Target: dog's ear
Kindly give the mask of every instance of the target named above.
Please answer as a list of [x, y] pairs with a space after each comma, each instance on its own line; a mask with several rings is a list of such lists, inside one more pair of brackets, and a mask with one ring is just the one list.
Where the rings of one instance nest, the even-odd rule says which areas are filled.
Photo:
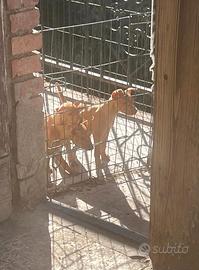
[[114, 90], [111, 95], [112, 99], [114, 99], [119, 98], [124, 96], [124, 91], [121, 89], [116, 89], [118, 90]]
[[133, 88], [129, 88], [125, 90], [125, 94], [129, 96], [131, 96], [135, 94], [135, 89]]

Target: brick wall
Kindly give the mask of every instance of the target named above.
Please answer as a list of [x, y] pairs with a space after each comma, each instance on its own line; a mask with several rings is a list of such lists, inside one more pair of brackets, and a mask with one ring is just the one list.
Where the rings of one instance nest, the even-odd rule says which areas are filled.
[[37, 73], [41, 72], [41, 67], [40, 54], [37, 50], [41, 49], [42, 45], [42, 34], [33, 29], [39, 24], [39, 11], [35, 6], [38, 2], [38, 0], [7, 0], [7, 5], [9, 20], [10, 49], [11, 51], [10, 64], [11, 72], [12, 88], [14, 92], [16, 108], [16, 126], [17, 160], [16, 168], [21, 200], [25, 205], [31, 206], [46, 196], [46, 173], [45, 150], [45, 144], [43, 122], [43, 114], [42, 110], [43, 104], [42, 96], [40, 94], [43, 90], [43, 78]]

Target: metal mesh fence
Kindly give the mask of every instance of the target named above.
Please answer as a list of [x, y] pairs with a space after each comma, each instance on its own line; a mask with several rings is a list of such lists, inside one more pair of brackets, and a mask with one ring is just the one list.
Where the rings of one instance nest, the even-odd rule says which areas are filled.
[[[100, 168], [100, 178], [96, 169], [96, 155], [95, 150], [89, 151], [81, 148], [74, 144], [73, 138], [61, 138], [57, 145], [57, 137], [48, 151], [49, 165], [49, 194], [60, 192], [64, 190], [80, 191], [104, 183], [103, 187], [97, 187], [97, 196], [104, 196], [106, 191], [114, 192], [114, 196], [118, 201], [117, 209], [125, 207], [125, 216], [134, 209], [135, 225], [131, 226], [129, 218], [124, 216], [118, 217], [111, 208], [104, 203], [97, 206], [103, 213], [100, 218], [131, 229], [139, 227], [141, 232], [145, 234], [147, 230], [145, 225], [149, 215], [150, 161], [150, 156], [152, 144], [152, 107], [151, 76], [149, 69], [151, 64], [150, 55], [150, 26], [151, 20], [150, 5], [142, 5], [143, 9], [134, 11], [127, 7], [121, 9], [112, 5], [106, 1], [55, 1], [47, 6], [44, 0], [40, 2], [41, 16], [41, 29], [43, 33], [43, 50], [42, 54], [43, 72], [45, 80], [44, 107], [47, 121], [45, 126], [49, 127], [48, 116], [52, 117], [53, 121], [52, 127], [56, 128], [57, 114], [61, 117], [62, 113], [55, 111], [63, 105], [58, 94], [58, 84], [65, 103], [70, 102], [78, 104], [78, 111], [91, 111], [92, 123], [91, 139], [95, 149], [100, 145], [106, 145], [106, 154], [110, 160], [104, 162]], [[113, 109], [109, 103], [113, 99], [112, 94], [116, 89], [126, 89], [133, 88], [133, 96], [131, 100], [131, 107], [136, 106], [137, 114], [128, 115], [120, 110], [121, 97], [117, 97], [117, 106]], [[91, 212], [93, 200], [87, 193], [73, 205], [72, 195], [64, 198], [64, 202], [73, 207], [81, 208], [86, 212]], [[75, 173], [71, 173], [61, 166], [63, 160], [70, 164], [71, 157], [75, 160], [75, 164], [78, 168]], [[103, 140], [93, 140], [96, 125], [98, 129], [97, 135], [107, 129], [106, 122], [109, 126], [108, 136], [102, 136]], [[103, 111], [108, 103], [108, 109], [101, 119], [96, 115], [99, 109]], [[49, 138], [47, 133], [47, 149], [49, 146]], [[115, 117], [111, 123], [113, 113]], [[55, 163], [56, 156], [59, 157]], [[127, 97], [123, 100], [127, 102]]]

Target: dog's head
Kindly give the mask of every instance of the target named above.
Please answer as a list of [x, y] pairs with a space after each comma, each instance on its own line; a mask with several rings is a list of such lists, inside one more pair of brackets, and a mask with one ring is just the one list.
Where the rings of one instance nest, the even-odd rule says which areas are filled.
[[72, 139], [73, 143], [77, 145], [77, 146], [86, 150], [92, 150], [93, 148], [92, 141], [91, 143], [90, 135], [86, 126], [85, 123], [80, 123], [79, 125], [72, 129], [72, 136], [71, 141]]
[[64, 126], [65, 132], [65, 133], [69, 134], [70, 138], [77, 146], [86, 150], [92, 150], [93, 148], [92, 141], [91, 143], [90, 135], [87, 129], [86, 123], [81, 123], [83, 122], [83, 118], [81, 112], [81, 108], [79, 108], [79, 104], [73, 103], [64, 103], [57, 109], [56, 110], [57, 114], [59, 114], [59, 124]]
[[128, 115], [135, 115], [137, 111], [134, 104], [134, 100], [132, 94], [133, 94], [135, 90], [132, 88], [128, 88], [128, 89], [124, 91], [121, 89], [120, 89], [113, 91], [112, 96], [111, 94], [111, 99], [115, 100], [118, 111], [124, 113]]
[[63, 103], [60, 107], [56, 108], [56, 117], [57, 123], [58, 125], [62, 125], [70, 127], [73, 127], [79, 124], [82, 120], [81, 113], [80, 115], [80, 110], [76, 104], [69, 102], [65, 103]]

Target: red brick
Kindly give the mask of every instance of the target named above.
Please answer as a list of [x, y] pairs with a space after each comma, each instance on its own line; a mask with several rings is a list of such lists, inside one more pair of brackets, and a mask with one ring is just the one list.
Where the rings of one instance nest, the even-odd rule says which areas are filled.
[[12, 77], [14, 78], [28, 74], [30, 74], [36, 72], [40, 72], [41, 70], [41, 65], [40, 56], [39, 54], [36, 54], [22, 58], [13, 60], [12, 63]]
[[33, 28], [39, 24], [40, 14], [38, 9], [36, 8], [31, 10], [21, 12], [14, 14], [10, 15], [11, 27], [11, 32], [14, 33], [23, 33], [29, 31], [29, 32], [32, 31]]
[[38, 4], [39, 0], [7, 0], [7, 5], [9, 10], [11, 10], [25, 8], [33, 7]]
[[13, 55], [17, 55], [33, 51], [33, 50], [37, 50], [41, 49], [42, 45], [42, 35], [41, 33], [39, 33], [34, 34], [30, 34], [22, 36], [13, 37], [11, 43], [12, 41], [12, 53]]
[[35, 77], [35, 78], [21, 82], [15, 84], [14, 88], [15, 92], [15, 100], [18, 101], [21, 99], [32, 97], [32, 96], [37, 95], [43, 92], [44, 87], [44, 83], [43, 78], [39, 77]]

